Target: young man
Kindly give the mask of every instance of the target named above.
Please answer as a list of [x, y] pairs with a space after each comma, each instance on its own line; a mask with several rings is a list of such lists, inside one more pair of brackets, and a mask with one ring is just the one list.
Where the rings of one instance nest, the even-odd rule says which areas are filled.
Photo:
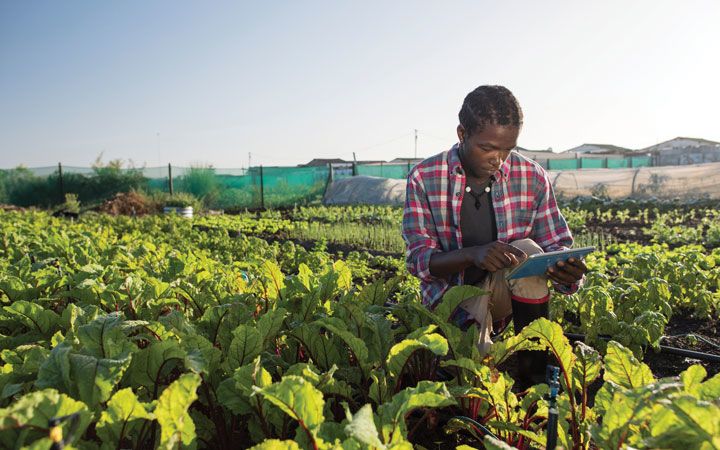
[[[500, 332], [512, 318], [516, 332], [537, 318], [548, 316], [549, 280], [557, 291], [567, 294], [576, 292], [587, 269], [582, 261], [573, 259], [549, 269], [545, 276], [506, 281], [503, 272], [523, 261], [529, 254], [570, 248], [574, 240], [557, 206], [550, 181], [541, 166], [513, 151], [523, 122], [522, 110], [512, 93], [503, 86], [481, 86], [467, 95], [459, 112], [458, 143], [448, 150], [423, 161], [409, 172], [403, 222], [403, 236], [407, 244], [406, 263], [411, 273], [420, 278], [424, 305], [433, 310], [450, 286], [468, 284], [478, 286], [492, 293], [466, 300], [454, 314], [453, 321], [464, 329], [474, 324], [480, 331], [479, 349], [484, 353], [492, 342], [491, 335]], [[519, 353], [520, 375], [538, 382], [545, 372], [545, 355], [539, 352]]]

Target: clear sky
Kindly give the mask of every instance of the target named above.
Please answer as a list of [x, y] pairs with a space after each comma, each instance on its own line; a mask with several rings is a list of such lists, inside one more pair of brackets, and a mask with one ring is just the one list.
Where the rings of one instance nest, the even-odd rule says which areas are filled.
[[120, 158], [140, 166], [210, 164], [216, 167], [246, 167], [250, 151], [253, 165], [294, 165], [314, 158], [379, 159], [414, 156], [414, 129], [419, 129], [418, 156], [429, 156], [450, 147], [456, 140], [457, 113], [465, 94], [481, 84], [503, 84], [513, 91], [525, 111], [525, 125], [518, 143], [525, 148], [563, 150], [585, 143], [606, 143], [639, 149], [680, 135], [720, 140], [720, 1], [447, 1], [275, 1], [271, 2], [0, 0], [0, 167], [91, 164], [102, 151], [105, 160]]

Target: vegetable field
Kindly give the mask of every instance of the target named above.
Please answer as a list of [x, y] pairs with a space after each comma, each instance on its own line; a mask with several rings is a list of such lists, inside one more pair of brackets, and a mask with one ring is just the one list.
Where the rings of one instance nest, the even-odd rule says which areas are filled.
[[[536, 320], [516, 336], [505, 332], [482, 360], [477, 353], [475, 328], [464, 332], [447, 322], [457, 305], [480, 290], [468, 286], [452, 288], [432, 313], [419, 304], [419, 283], [405, 270], [400, 233], [401, 210], [382, 207], [310, 207], [188, 219], [171, 216], [126, 217], [87, 213], [74, 220], [53, 217], [44, 212], [0, 212], [0, 448], [50, 449], [54, 442], [77, 449], [230, 448], [284, 449], [545, 448], [549, 413], [549, 385], [518, 386], [514, 354], [520, 350], [549, 351], [559, 370], [558, 445], [568, 449], [671, 448], [720, 449], [720, 213], [715, 204], [681, 208], [634, 204], [604, 205], [571, 206], [563, 210], [580, 243], [593, 243], [601, 249], [586, 260], [590, 271], [583, 289], [573, 296], [553, 295], [550, 319]], [[697, 353], [667, 353], [668, 347]]]

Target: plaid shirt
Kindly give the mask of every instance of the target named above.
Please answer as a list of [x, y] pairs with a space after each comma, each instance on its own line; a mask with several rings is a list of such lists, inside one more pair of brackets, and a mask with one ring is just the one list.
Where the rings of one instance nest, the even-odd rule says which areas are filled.
[[[457, 143], [449, 150], [424, 160], [412, 169], [408, 175], [406, 197], [403, 219], [403, 237], [406, 243], [406, 263], [410, 272], [421, 280], [422, 301], [428, 308], [434, 308], [450, 286], [463, 284], [463, 271], [446, 279], [432, 276], [429, 270], [429, 264], [432, 253], [450, 251], [462, 248], [462, 238], [460, 224], [460, 214], [466, 183], [466, 178], [458, 156]], [[533, 239], [545, 252], [566, 249], [572, 246], [573, 239], [564, 218], [559, 211], [550, 182], [544, 168], [514, 151], [496, 172], [491, 192], [497, 227], [497, 239], [505, 243], [526, 238]], [[555, 284], [557, 291], [569, 294], [578, 290], [579, 282], [570, 287]]]

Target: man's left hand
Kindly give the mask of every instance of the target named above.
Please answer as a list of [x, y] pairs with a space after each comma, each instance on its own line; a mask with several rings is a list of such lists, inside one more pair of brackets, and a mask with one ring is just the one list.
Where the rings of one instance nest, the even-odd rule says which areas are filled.
[[579, 281], [587, 271], [587, 267], [581, 259], [571, 258], [564, 262], [560, 261], [554, 266], [549, 268], [547, 272], [548, 278], [559, 284], [569, 286]]

